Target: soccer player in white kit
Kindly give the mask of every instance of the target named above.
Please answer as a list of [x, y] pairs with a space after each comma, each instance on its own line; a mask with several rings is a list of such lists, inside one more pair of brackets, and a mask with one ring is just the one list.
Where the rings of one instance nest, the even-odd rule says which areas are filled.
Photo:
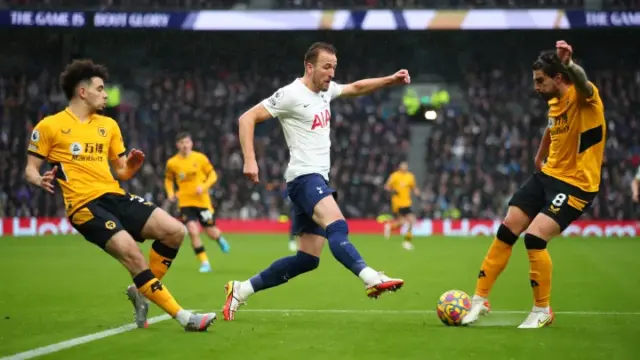
[[319, 257], [326, 239], [334, 257], [364, 282], [367, 296], [377, 298], [384, 292], [397, 290], [403, 286], [404, 280], [391, 278], [367, 266], [363, 259], [348, 238], [348, 226], [335, 198], [335, 190], [328, 186], [328, 176], [330, 169], [330, 124], [331, 118], [330, 101], [338, 97], [357, 97], [385, 87], [411, 83], [407, 69], [386, 77], [365, 79], [346, 85], [337, 85], [333, 80], [337, 64], [336, 49], [328, 43], [315, 43], [308, 49], [304, 59], [305, 75], [277, 90], [274, 94], [243, 114], [239, 120], [239, 136], [244, 157], [244, 174], [255, 183], [259, 182], [258, 170], [253, 143], [255, 124], [271, 118], [279, 118], [290, 153], [290, 161], [286, 171], [287, 191], [293, 205], [292, 216], [294, 231], [299, 237], [299, 249], [295, 255], [279, 259], [260, 273], [245, 281], [230, 281], [225, 285], [226, 299], [223, 311], [225, 321], [233, 320], [236, 311], [253, 293], [283, 284], [294, 277], [317, 268], [319, 264]]

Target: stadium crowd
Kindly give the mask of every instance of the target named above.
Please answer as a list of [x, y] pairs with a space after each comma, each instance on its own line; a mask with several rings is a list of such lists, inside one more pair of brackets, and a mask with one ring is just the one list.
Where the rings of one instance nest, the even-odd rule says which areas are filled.
[[[286, 34], [266, 34], [260, 43], [231, 52], [216, 47], [210, 36], [162, 34], [155, 46], [148, 45], [139, 55], [116, 37], [132, 37], [127, 33], [113, 33], [113, 39], [83, 48], [85, 53], [101, 62], [104, 53], [111, 69], [113, 81], [134, 92], [136, 101], [123, 101], [119, 108], [108, 110], [119, 122], [128, 147], [142, 149], [147, 155], [146, 163], [136, 178], [124, 184], [125, 188], [168, 209], [173, 207], [164, 194], [163, 181], [165, 161], [175, 152], [175, 135], [180, 131], [192, 132], [196, 149], [208, 155], [221, 177], [212, 190], [218, 216], [246, 218], [266, 217], [275, 218], [286, 211], [282, 175], [289, 155], [279, 125], [274, 121], [263, 123], [256, 132], [262, 183], [254, 188], [242, 176], [242, 158], [237, 136], [237, 118], [245, 110], [300, 74], [301, 54], [314, 35], [303, 36], [276, 53], [269, 44], [287, 39]], [[464, 91], [463, 105], [456, 111], [441, 110], [439, 117], [432, 125], [425, 152], [427, 171], [420, 198], [414, 206], [419, 215], [440, 218], [462, 217], [493, 218], [503, 215], [509, 197], [532, 170], [533, 159], [546, 119], [546, 106], [532, 91], [530, 65], [539, 48], [508, 57], [498, 49], [490, 48], [490, 41], [471, 37], [466, 56], [460, 55], [457, 61], [445, 61], [460, 48], [441, 49], [437, 70]], [[392, 100], [388, 91], [355, 100], [338, 100], [332, 104], [332, 185], [339, 190], [340, 202], [347, 217], [373, 217], [388, 211], [388, 196], [383, 189], [383, 184], [391, 170], [408, 156], [410, 124], [399, 103]], [[39, 119], [64, 107], [65, 99], [56, 83], [60, 67], [49, 53], [19, 71], [14, 68], [0, 68], [0, 216], [65, 216], [61, 195], [51, 196], [26, 184], [23, 179], [26, 143], [32, 128]], [[598, 58], [602, 54], [594, 51], [588, 55], [587, 71], [601, 90], [606, 106], [609, 132], [602, 190], [588, 216], [600, 218], [632, 218], [629, 183], [640, 158], [638, 137], [640, 124], [640, 72], [636, 63], [616, 63]], [[384, 36], [362, 36], [353, 35], [335, 35], [341, 61], [337, 80], [344, 82], [367, 76], [384, 75], [402, 66], [418, 73], [423, 66], [420, 57], [405, 56], [402, 63], [398, 62], [398, 53], [387, 48], [363, 46], [385, 40]], [[228, 48], [242, 39], [228, 39]], [[400, 41], [392, 46], [402, 49], [405, 44]], [[173, 37], [191, 36], [188, 42]]]

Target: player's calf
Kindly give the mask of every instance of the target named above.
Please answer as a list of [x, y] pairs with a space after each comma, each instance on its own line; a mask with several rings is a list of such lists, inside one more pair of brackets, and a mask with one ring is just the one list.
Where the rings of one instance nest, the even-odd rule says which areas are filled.
[[186, 234], [185, 226], [167, 213], [163, 209], [156, 208], [147, 221], [142, 229], [141, 236], [148, 239], [156, 239], [152, 248], [150, 255], [150, 266], [156, 276], [160, 279], [162, 279], [170, 267], [177, 254], [179, 249]]
[[280, 285], [297, 276], [315, 269], [319, 266], [320, 259], [316, 256], [300, 251], [297, 251], [296, 255], [282, 258], [272, 263], [269, 267], [253, 277], [242, 282], [234, 281], [229, 281], [225, 287], [226, 298], [225, 304], [222, 310], [225, 321], [233, 320], [236, 311], [249, 297], [256, 292]]
[[212, 226], [204, 228], [209, 237], [217, 242], [220, 249], [223, 253], [228, 253], [230, 249], [230, 247], [228, 243], [217, 226]]
[[186, 225], [187, 231], [191, 240], [191, 244], [194, 252], [196, 256], [200, 263], [200, 272], [210, 272], [211, 268], [208, 257], [200, 236], [200, 230], [196, 221], [188, 221]]
[[390, 278], [382, 273], [375, 270], [368, 266], [353, 244], [349, 241], [348, 236], [349, 231], [348, 226], [333, 196], [327, 196], [319, 201], [315, 206], [313, 212], [313, 220], [325, 230], [330, 249], [335, 259], [357, 276], [364, 282], [367, 296], [374, 298], [378, 297], [383, 293], [389, 291], [396, 291], [404, 285], [404, 280]]

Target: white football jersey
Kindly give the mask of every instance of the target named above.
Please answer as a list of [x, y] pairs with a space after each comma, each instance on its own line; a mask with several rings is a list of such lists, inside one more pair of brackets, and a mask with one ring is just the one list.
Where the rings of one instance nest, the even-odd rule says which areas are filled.
[[640, 180], [640, 167], [638, 167], [637, 174], [636, 172], [635, 179]]
[[331, 81], [328, 91], [316, 93], [307, 88], [299, 78], [291, 83], [279, 89], [270, 97], [262, 101], [263, 105], [272, 116], [278, 118], [281, 124], [290, 153], [290, 160], [284, 177], [288, 182], [302, 175], [317, 173], [321, 175], [328, 181], [330, 166], [330, 123], [331, 119], [330, 102], [342, 94], [342, 86]]

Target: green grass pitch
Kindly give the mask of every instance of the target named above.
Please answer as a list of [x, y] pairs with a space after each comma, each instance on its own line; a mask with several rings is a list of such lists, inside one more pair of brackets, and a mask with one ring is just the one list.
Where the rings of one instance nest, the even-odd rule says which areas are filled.
[[[550, 246], [554, 267], [552, 306], [557, 314], [555, 323], [549, 328], [534, 330], [515, 329], [532, 305], [527, 256], [522, 242], [518, 243], [510, 262], [491, 295], [493, 313], [472, 327], [448, 328], [439, 323], [434, 311], [438, 297], [448, 289], [460, 289], [472, 294], [479, 266], [491, 241], [487, 238], [416, 238], [416, 250], [408, 252], [401, 248], [399, 236], [388, 241], [379, 236], [351, 236], [370, 266], [406, 280], [404, 289], [375, 300], [366, 298], [362, 283], [334, 260], [328, 248], [324, 251], [319, 269], [294, 279], [286, 285], [257, 294], [236, 315], [236, 321], [228, 323], [220, 319], [205, 333], [185, 333], [173, 319], [151, 325], [149, 329], [137, 329], [42, 356], [46, 359], [303, 359], [563, 359], [638, 359], [640, 355], [640, 260], [640, 238], [570, 238], [554, 240]], [[131, 307], [123, 292], [131, 280], [121, 265], [78, 236], [0, 238], [0, 358], [36, 348], [118, 327], [132, 322]], [[232, 251], [224, 256], [213, 242], [205, 242], [215, 272], [203, 275], [197, 272], [198, 264], [187, 240], [164, 281], [177, 300], [186, 308], [219, 311], [224, 301], [223, 287], [226, 281], [247, 279], [279, 257], [288, 255], [286, 235], [253, 235], [227, 234]], [[150, 317], [162, 314], [153, 306]], [[143, 249], [147, 254], [150, 243], [144, 243]]]

